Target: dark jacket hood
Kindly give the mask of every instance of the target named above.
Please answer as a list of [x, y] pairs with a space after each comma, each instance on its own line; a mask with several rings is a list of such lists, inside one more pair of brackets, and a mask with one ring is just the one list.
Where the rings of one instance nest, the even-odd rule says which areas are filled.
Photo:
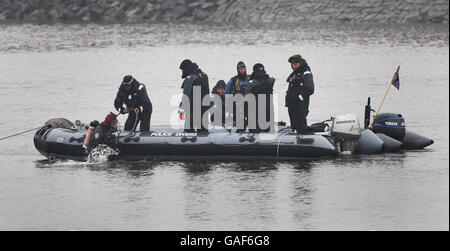
[[198, 65], [195, 63], [193, 63], [188, 66], [182, 71], [182, 79], [183, 79], [194, 73], [196, 73], [199, 69]]
[[269, 76], [266, 72], [265, 70], [261, 70], [259, 71], [255, 71], [251, 74], [250, 79], [250, 80], [257, 79], [267, 79]]

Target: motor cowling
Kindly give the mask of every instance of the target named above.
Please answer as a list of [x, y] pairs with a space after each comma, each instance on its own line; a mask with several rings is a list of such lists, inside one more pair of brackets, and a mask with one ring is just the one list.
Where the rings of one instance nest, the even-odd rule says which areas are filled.
[[355, 114], [342, 114], [344, 115], [339, 115], [332, 118], [331, 137], [333, 140], [338, 151], [341, 152], [353, 152], [358, 142], [361, 135], [360, 124], [358, 119]]
[[386, 135], [397, 140], [402, 140], [405, 136], [406, 129], [405, 125], [405, 121], [402, 115], [401, 114], [391, 113], [380, 113], [375, 119], [372, 131], [376, 133], [381, 133]]
[[360, 125], [359, 121], [356, 115], [354, 114], [346, 114], [342, 115], [339, 115], [332, 118], [332, 126], [331, 130], [332, 136], [338, 136], [346, 138], [359, 138], [361, 134]]

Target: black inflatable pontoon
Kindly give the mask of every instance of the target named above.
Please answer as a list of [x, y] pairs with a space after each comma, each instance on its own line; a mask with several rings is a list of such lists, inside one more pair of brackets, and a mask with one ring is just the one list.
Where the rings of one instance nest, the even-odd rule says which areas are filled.
[[370, 104], [370, 98], [368, 98], [368, 103], [365, 109], [365, 129], [362, 133], [358, 144], [355, 150], [355, 153], [362, 154], [373, 154], [397, 152], [401, 150], [421, 150], [433, 144], [434, 141], [411, 131], [406, 129], [405, 120], [401, 114], [393, 113], [380, 113], [375, 119], [372, 126], [370, 126], [370, 115], [372, 110]]
[[[336, 155], [336, 148], [322, 135], [299, 135], [283, 132], [272, 134], [268, 133], [254, 134], [247, 133], [241, 134], [221, 129], [213, 129], [206, 133], [188, 133], [167, 127], [154, 127], [151, 132], [143, 133], [137, 132], [129, 136], [130, 132], [123, 132], [118, 135], [117, 142], [119, 158], [134, 160], [176, 160], [199, 159], [227, 160], [244, 159], [316, 159], [332, 157]], [[50, 125], [38, 130], [34, 137], [35, 148], [43, 155], [50, 158], [85, 160], [89, 154], [82, 146], [87, 133], [87, 127], [81, 123], [69, 128], [54, 127]]]

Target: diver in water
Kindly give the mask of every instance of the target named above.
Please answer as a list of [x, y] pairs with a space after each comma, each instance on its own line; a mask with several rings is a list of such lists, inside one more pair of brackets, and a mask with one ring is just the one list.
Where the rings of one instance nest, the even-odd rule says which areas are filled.
[[310, 68], [307, 62], [299, 55], [291, 56], [288, 61], [291, 65], [293, 71], [287, 79], [289, 86], [287, 91], [285, 100], [289, 115], [292, 129], [296, 130], [297, 134], [307, 134], [308, 127], [307, 126], [307, 118], [309, 111], [310, 96], [314, 94], [314, 85], [313, 76]]
[[[181, 63], [180, 68], [182, 71], [182, 79], [184, 79], [182, 86], [185, 102], [181, 102], [178, 112], [182, 114], [186, 113], [185, 130], [187, 132], [195, 132], [197, 128], [197, 132], [208, 132], [208, 121], [203, 121], [204, 114], [206, 113], [210, 106], [203, 106], [202, 103], [204, 97], [209, 95], [210, 93], [208, 75], [201, 70], [195, 62], [194, 64], [191, 60], [187, 59]], [[199, 96], [200, 110], [194, 110], [194, 91], [195, 87], [199, 87], [200, 91]], [[185, 100], [186, 98], [189, 100]]]
[[[123, 80], [116, 97], [114, 101], [114, 105], [117, 110], [122, 114], [129, 114], [128, 118], [125, 124], [125, 131], [129, 131], [136, 130], [137, 124], [140, 123], [140, 132], [150, 132], [150, 123], [152, 112], [153, 107], [148, 95], [144, 84], [138, 82], [136, 79], [129, 75], [128, 75], [123, 78]], [[138, 120], [136, 123], [136, 115], [138, 115]], [[123, 107], [124, 104], [127, 107]], [[135, 128], [132, 127], [135, 125]]]
[[89, 126], [88, 131], [84, 140], [83, 146], [86, 150], [94, 148], [100, 144], [106, 145], [112, 148], [117, 151], [118, 149], [116, 139], [112, 133], [119, 131], [118, 124], [117, 115], [111, 113], [106, 116], [105, 120], [101, 123], [96, 120], [92, 121]]

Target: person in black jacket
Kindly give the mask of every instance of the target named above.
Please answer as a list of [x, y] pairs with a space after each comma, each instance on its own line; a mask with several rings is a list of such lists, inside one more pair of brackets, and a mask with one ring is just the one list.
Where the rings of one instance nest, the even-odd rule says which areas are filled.
[[[194, 64], [191, 60], [187, 59], [182, 62], [180, 66], [180, 70], [182, 70], [182, 79], [184, 79], [182, 86], [184, 98], [188, 98], [189, 104], [189, 108], [183, 101], [180, 105], [179, 113], [181, 114], [186, 113], [185, 130], [187, 132], [195, 132], [195, 128], [199, 132], [208, 132], [208, 118], [204, 115], [210, 107], [208, 106], [202, 106], [202, 99], [210, 94], [208, 75], [201, 70], [195, 62]], [[200, 110], [194, 106], [194, 98], [197, 95], [194, 95], [195, 87], [199, 87], [200, 93], [200, 97], [199, 95], [200, 100], [195, 100], [200, 103]]]
[[290, 117], [291, 127], [293, 129], [299, 134], [307, 134], [307, 118], [309, 111], [310, 96], [314, 94], [314, 85], [313, 76], [310, 68], [305, 59], [304, 59], [299, 55], [295, 55], [289, 58], [288, 62], [291, 63], [291, 67], [293, 71], [288, 78], [287, 81], [289, 85], [286, 95], [286, 107], [288, 107], [288, 112]]
[[[125, 124], [125, 131], [129, 131], [136, 130], [137, 124], [140, 123], [140, 132], [150, 132], [150, 123], [153, 106], [148, 96], [145, 85], [139, 82], [129, 74], [123, 78], [123, 81], [120, 87], [116, 97], [114, 103], [115, 108], [122, 114], [129, 114], [128, 118]], [[136, 114], [138, 114], [138, 120], [136, 123]], [[132, 127], [136, 124], [135, 128]]]
[[[264, 65], [259, 63], [254, 65], [253, 72], [250, 77], [250, 81], [247, 95], [251, 94], [255, 95], [256, 101], [256, 111], [247, 111], [250, 112], [255, 112], [256, 116], [256, 129], [250, 129], [249, 131], [254, 133], [265, 132], [269, 132], [274, 125], [274, 121], [273, 112], [274, 111], [273, 104], [273, 100], [272, 96], [275, 79], [271, 77], [266, 73]], [[261, 101], [260, 98], [265, 98], [265, 120], [268, 125], [262, 125], [259, 120], [259, 116], [264, 116], [264, 114], [259, 114], [259, 106]]]

